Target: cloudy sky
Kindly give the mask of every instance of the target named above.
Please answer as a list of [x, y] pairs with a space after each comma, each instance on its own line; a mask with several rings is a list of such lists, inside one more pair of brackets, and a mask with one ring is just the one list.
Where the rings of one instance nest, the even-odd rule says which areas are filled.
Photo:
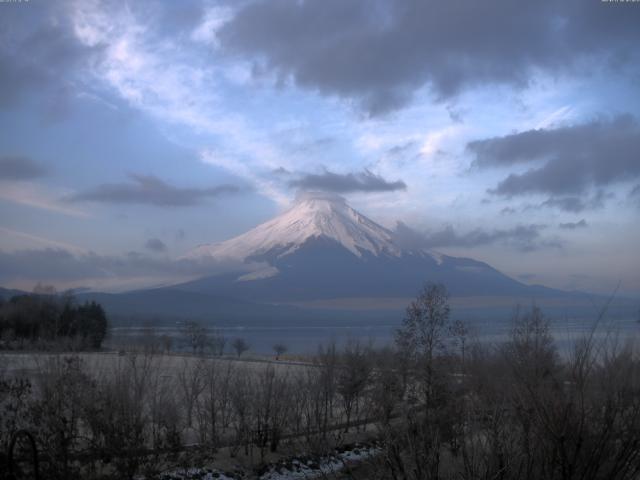
[[329, 0], [213, 1], [65, 1], [0, 2], [0, 285], [30, 288], [39, 280], [62, 288], [74, 286], [120, 289], [190, 276], [195, 272], [175, 259], [197, 244], [222, 240], [243, 232], [287, 208], [299, 190], [326, 190], [344, 195], [355, 208], [412, 241], [446, 253], [482, 259], [523, 282], [608, 293], [620, 282], [623, 293], [640, 296], [640, 3], [582, 0], [518, 2]]

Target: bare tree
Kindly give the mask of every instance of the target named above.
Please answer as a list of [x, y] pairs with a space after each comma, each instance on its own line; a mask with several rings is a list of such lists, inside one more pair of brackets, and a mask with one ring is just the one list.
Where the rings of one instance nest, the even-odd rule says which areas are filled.
[[467, 326], [464, 321], [458, 319], [454, 320], [450, 327], [450, 333], [452, 340], [453, 345], [459, 349], [461, 369], [461, 373], [464, 374], [465, 372], [466, 352], [469, 330]]
[[133, 479], [139, 472], [145, 460], [145, 446], [148, 439], [150, 420], [148, 408], [149, 380], [153, 366], [150, 355], [141, 357], [131, 354], [119, 359], [112, 372], [102, 377], [96, 386], [91, 392], [92, 396], [85, 404], [85, 422], [90, 433], [91, 447], [95, 456], [112, 465], [117, 474], [122, 478]]
[[382, 431], [389, 431], [390, 422], [394, 411], [403, 399], [405, 388], [403, 384], [405, 374], [401, 370], [401, 363], [393, 351], [387, 349], [379, 352], [374, 358], [375, 364], [375, 368], [372, 372], [371, 388], [369, 392], [369, 400], [372, 412], [380, 421]]
[[285, 353], [286, 353], [288, 349], [286, 345], [282, 343], [275, 343], [277, 344], [273, 345], [273, 349], [276, 355], [276, 360], [279, 360], [279, 357]]
[[227, 339], [218, 329], [214, 329], [210, 336], [210, 344], [212, 351], [213, 355], [218, 356], [222, 356], [224, 353], [225, 347], [227, 343]]
[[80, 433], [80, 425], [82, 421], [82, 407], [85, 402], [84, 396], [90, 385], [90, 380], [79, 357], [75, 356], [68, 357], [53, 357], [46, 361], [41, 371], [39, 398], [31, 400], [30, 414], [33, 424], [38, 426], [38, 440], [48, 466], [47, 478], [58, 479], [72, 478], [78, 475], [77, 466], [73, 465], [72, 458], [73, 453], [79, 448]]
[[361, 398], [369, 381], [372, 369], [370, 350], [362, 347], [357, 341], [349, 341], [346, 346], [342, 356], [342, 361], [337, 376], [337, 391], [341, 398], [346, 421], [345, 432], [348, 432], [354, 408], [357, 416]]
[[236, 374], [231, 362], [208, 361], [205, 366], [204, 379], [204, 389], [197, 404], [201, 443], [209, 444], [216, 448], [221, 437], [229, 426], [231, 419], [231, 394], [232, 380]]
[[250, 380], [250, 376], [245, 367], [237, 370], [231, 386], [230, 395], [231, 406], [233, 410], [233, 418], [232, 425], [235, 431], [235, 437], [230, 448], [230, 452], [232, 457], [236, 456], [240, 448], [244, 447], [244, 451], [245, 455], [249, 455], [251, 431], [251, 410], [253, 402], [253, 387]]
[[318, 367], [310, 376], [311, 383], [308, 386], [312, 389], [310, 397], [311, 401], [311, 405], [313, 428], [319, 434], [317, 440], [313, 446], [315, 449], [322, 450], [329, 448], [328, 440], [329, 429], [334, 417], [334, 404], [336, 400], [336, 393], [338, 366], [338, 353], [335, 342], [331, 342], [327, 347], [321, 345], [318, 350], [317, 361]]
[[196, 321], [186, 321], [184, 324], [183, 331], [187, 344], [191, 349], [193, 353], [202, 353], [208, 342], [207, 330]]
[[232, 347], [236, 353], [238, 357], [239, 357], [250, 348], [248, 343], [242, 338], [238, 337], [232, 343]]
[[436, 372], [435, 365], [436, 357], [444, 352], [446, 347], [445, 340], [448, 334], [450, 308], [448, 301], [448, 292], [442, 284], [427, 284], [415, 300], [411, 302], [407, 309], [401, 328], [396, 333], [396, 344], [398, 349], [408, 355], [418, 369], [424, 399], [429, 405], [435, 397]]
[[287, 381], [286, 374], [278, 374], [273, 365], [267, 365], [258, 375], [257, 381], [254, 385], [254, 407], [252, 411], [252, 424], [254, 440], [260, 450], [261, 460], [263, 462], [267, 446], [273, 453], [277, 450], [287, 417], [284, 399], [287, 389]]
[[200, 359], [194, 362], [189, 358], [183, 358], [182, 367], [179, 371], [177, 377], [183, 400], [186, 413], [186, 423], [187, 427], [191, 427], [193, 423], [193, 412], [196, 405], [201, 394], [205, 388], [205, 367], [204, 360]]
[[309, 378], [308, 374], [308, 370], [295, 370], [292, 374], [290, 379], [288, 396], [289, 400], [289, 427], [295, 435], [300, 435], [306, 432], [305, 428], [307, 416], [310, 393], [307, 382]]
[[167, 354], [171, 352], [173, 343], [173, 340], [171, 336], [167, 334], [164, 334], [160, 336], [160, 342], [164, 353]]
[[409, 304], [401, 327], [396, 333], [396, 345], [402, 359], [408, 362], [410, 375], [408, 385], [417, 389], [420, 410], [405, 408], [403, 421], [398, 428], [386, 432], [384, 457], [393, 477], [417, 479], [439, 478], [442, 448], [443, 443], [448, 440], [450, 426], [448, 421], [451, 416], [448, 410], [452, 404], [453, 397], [449, 394], [449, 376], [445, 370], [446, 364], [444, 357], [449, 330], [449, 317], [450, 311], [447, 289], [441, 284], [426, 284], [416, 299]]

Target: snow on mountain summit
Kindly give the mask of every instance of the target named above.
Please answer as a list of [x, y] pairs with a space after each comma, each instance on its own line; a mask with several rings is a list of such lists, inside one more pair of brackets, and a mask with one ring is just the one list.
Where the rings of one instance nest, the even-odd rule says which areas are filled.
[[350, 207], [342, 197], [319, 193], [301, 195], [289, 210], [241, 235], [217, 244], [200, 245], [188, 253], [185, 258], [195, 259], [206, 257], [237, 259], [243, 261], [247, 258], [266, 254], [273, 251], [280, 257], [284, 256], [298, 249], [307, 241], [314, 238], [325, 238], [335, 241], [360, 258], [365, 252], [378, 256], [382, 255], [401, 256], [401, 249], [394, 245], [392, 232], [374, 222]]

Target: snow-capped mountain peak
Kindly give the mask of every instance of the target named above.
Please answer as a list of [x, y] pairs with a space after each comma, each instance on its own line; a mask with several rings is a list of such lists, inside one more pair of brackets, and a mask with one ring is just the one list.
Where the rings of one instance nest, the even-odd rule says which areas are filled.
[[502, 274], [488, 265], [471, 259], [440, 255], [423, 247], [424, 243], [412, 240], [406, 231], [390, 231], [351, 208], [342, 198], [324, 194], [308, 194], [299, 198], [289, 210], [241, 235], [221, 243], [199, 246], [187, 254], [186, 258], [214, 266], [210, 274], [178, 286], [188, 291], [209, 292], [229, 297], [274, 302], [343, 298], [401, 297], [414, 294], [425, 281], [443, 282], [458, 295], [482, 295], [527, 292], [527, 287]]
[[392, 239], [392, 232], [374, 222], [350, 207], [342, 197], [320, 193], [301, 195], [289, 210], [274, 218], [239, 236], [220, 243], [198, 246], [184, 257], [193, 259], [208, 257], [223, 258], [241, 260], [266, 254], [273, 251], [280, 257], [284, 256], [298, 249], [310, 239], [321, 238], [333, 240], [359, 258], [366, 253], [376, 256], [382, 255], [401, 256], [401, 249], [396, 246]]

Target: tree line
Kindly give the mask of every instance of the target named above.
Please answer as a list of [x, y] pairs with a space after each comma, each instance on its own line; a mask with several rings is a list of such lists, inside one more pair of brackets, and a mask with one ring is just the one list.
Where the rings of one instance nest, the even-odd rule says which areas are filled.
[[79, 305], [71, 295], [42, 294], [34, 293], [14, 296], [7, 301], [0, 300], [0, 348], [10, 349], [35, 348], [99, 349], [107, 334], [108, 328], [107, 317], [101, 305], [92, 301]]
[[[215, 356], [222, 356], [229, 340], [219, 331], [214, 328], [208, 329], [196, 321], [185, 321], [182, 326], [182, 331], [186, 346], [195, 354], [210, 353]], [[231, 342], [231, 347], [238, 357], [250, 349], [250, 345], [242, 338], [238, 337]]]

